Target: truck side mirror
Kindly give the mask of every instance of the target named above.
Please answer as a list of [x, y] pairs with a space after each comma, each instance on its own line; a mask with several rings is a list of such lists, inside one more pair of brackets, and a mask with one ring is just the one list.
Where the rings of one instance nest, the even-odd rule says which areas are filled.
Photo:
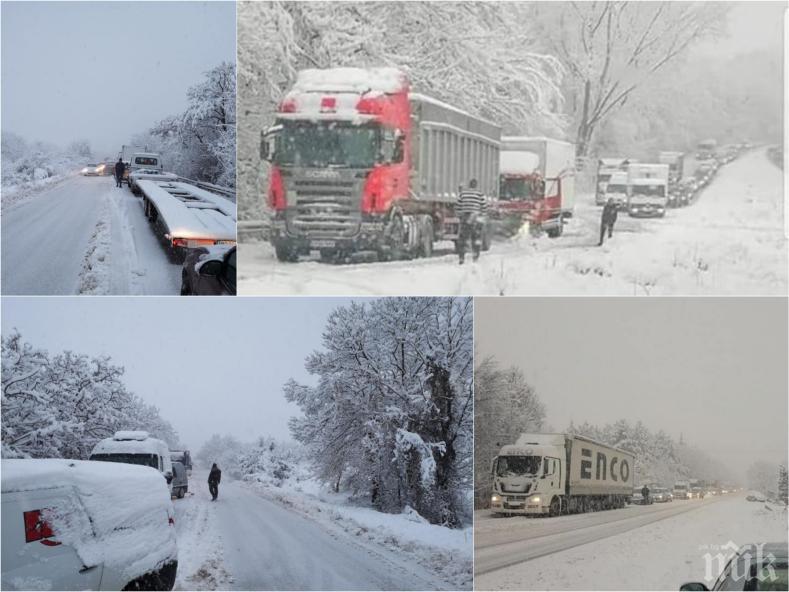
[[268, 161], [270, 160], [269, 155], [269, 149], [268, 140], [266, 136], [266, 132], [261, 130], [260, 152], [260, 156], [262, 160]]
[[495, 475], [497, 466], [498, 458], [499, 457], [494, 457], [494, 458], [491, 463], [491, 474], [494, 475]]

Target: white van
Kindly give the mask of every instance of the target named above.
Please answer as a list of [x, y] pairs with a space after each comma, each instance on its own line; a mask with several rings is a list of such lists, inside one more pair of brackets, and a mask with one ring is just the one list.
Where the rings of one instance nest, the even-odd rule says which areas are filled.
[[2, 461], [2, 564], [1, 587], [5, 590], [118, 590], [122, 589], [171, 590], [175, 583], [177, 568], [177, 550], [173, 508], [166, 486], [157, 472], [145, 467], [59, 459], [9, 459]]
[[173, 479], [173, 470], [169, 447], [164, 441], [151, 437], [147, 431], [117, 431], [112, 438], [103, 439], [96, 444], [90, 456], [90, 460], [115, 462], [148, 466], [156, 469], [163, 474], [168, 485], [171, 486]]

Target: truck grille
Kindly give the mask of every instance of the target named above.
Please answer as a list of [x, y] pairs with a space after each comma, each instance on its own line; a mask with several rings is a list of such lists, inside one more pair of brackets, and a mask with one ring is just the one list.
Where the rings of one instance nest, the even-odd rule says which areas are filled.
[[502, 492], [509, 494], [508, 497], [513, 499], [522, 498], [524, 499], [528, 496], [524, 495], [529, 493], [531, 487], [531, 483], [527, 483], [524, 491], [513, 492], [516, 493], [521, 494], [525, 494], [520, 496], [518, 495], [510, 495], [506, 487], [502, 487]]
[[289, 199], [287, 220], [289, 232], [310, 238], [345, 238], [352, 237], [358, 233], [361, 220], [360, 204], [359, 202], [361, 190], [353, 180], [299, 180], [291, 182], [295, 192], [295, 203]]

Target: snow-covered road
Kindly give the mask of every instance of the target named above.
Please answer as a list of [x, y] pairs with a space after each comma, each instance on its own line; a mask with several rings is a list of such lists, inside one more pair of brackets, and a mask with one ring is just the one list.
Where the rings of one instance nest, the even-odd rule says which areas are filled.
[[507, 518], [490, 519], [486, 511], [478, 513], [475, 528], [475, 590], [515, 589], [573, 590], [577, 589], [640, 590], [676, 589], [685, 581], [705, 581], [709, 562], [711, 579], [716, 578], [722, 566], [706, 557], [708, 553], [714, 558], [720, 552], [726, 557], [744, 543], [786, 542], [786, 510], [770, 504], [746, 502], [743, 494], [734, 494], [718, 498], [682, 501], [648, 506], [630, 506], [625, 509], [545, 519]]
[[218, 502], [210, 502], [205, 472], [196, 472], [190, 480], [191, 495], [181, 500], [174, 500], [179, 549], [178, 589], [302, 590], [427, 590], [450, 589], [451, 585], [437, 579], [423, 569], [386, 548], [357, 540], [342, 531], [327, 530], [320, 524], [265, 498], [239, 481], [222, 481]]
[[117, 189], [111, 177], [89, 177], [75, 176], [2, 211], [2, 294], [42, 295], [103, 294], [179, 294], [181, 266], [173, 260], [152, 231], [143, 213], [141, 202], [126, 187]]
[[664, 219], [635, 219], [620, 214], [613, 239], [601, 247], [596, 247], [600, 212], [589, 196], [579, 196], [574, 216], [560, 239], [534, 238], [524, 235], [494, 245], [476, 264], [460, 266], [449, 250], [428, 260], [336, 265], [305, 261], [296, 264], [278, 262], [269, 244], [251, 242], [240, 245], [240, 294], [409, 295], [556, 295], [787, 294], [787, 241], [784, 228], [783, 174], [768, 159], [764, 150], [756, 150], [721, 168], [715, 179], [692, 206], [669, 211]]

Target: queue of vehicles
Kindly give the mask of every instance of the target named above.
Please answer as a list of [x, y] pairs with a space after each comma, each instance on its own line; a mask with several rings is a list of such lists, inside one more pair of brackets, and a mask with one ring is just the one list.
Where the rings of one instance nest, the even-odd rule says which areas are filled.
[[50, 459], [11, 459], [2, 461], [2, 588], [9, 590], [44, 589], [77, 590], [171, 590], [175, 584], [178, 562], [172, 498], [183, 498], [188, 490], [188, 473], [192, 465], [189, 451], [170, 451], [167, 444], [141, 431], [121, 431], [96, 443], [88, 460]]
[[620, 209], [626, 211], [632, 216], [665, 216], [667, 208], [679, 208], [692, 204], [700, 192], [710, 183], [721, 166], [729, 163], [751, 147], [750, 143], [729, 144], [719, 148], [715, 140], [705, 140], [699, 143], [695, 155], [697, 165], [691, 175], [685, 166], [686, 154], [676, 151], [662, 151], [658, 154], [657, 163], [643, 163], [633, 159], [608, 157], [599, 159], [596, 179], [595, 204], [603, 205], [612, 198]]

